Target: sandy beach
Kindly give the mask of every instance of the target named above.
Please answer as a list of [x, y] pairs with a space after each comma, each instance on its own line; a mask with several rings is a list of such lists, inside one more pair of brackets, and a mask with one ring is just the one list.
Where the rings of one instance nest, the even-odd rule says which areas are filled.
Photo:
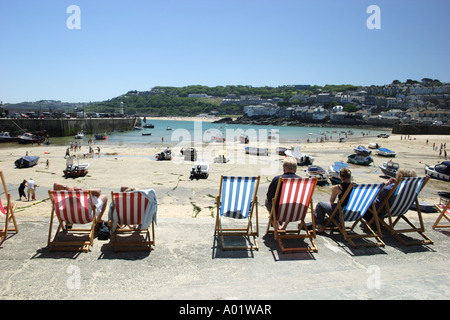
[[[272, 155], [267, 156], [245, 155], [244, 145], [237, 142], [225, 144], [214, 142], [195, 146], [199, 152], [198, 159], [202, 159], [210, 164], [209, 178], [205, 180], [189, 180], [190, 172], [193, 162], [184, 160], [179, 146], [174, 147], [175, 157], [170, 161], [155, 161], [154, 156], [163, 149], [146, 147], [138, 148], [109, 145], [102, 146], [100, 154], [96, 152], [93, 158], [79, 159], [80, 163], [90, 163], [89, 172], [85, 177], [66, 179], [63, 174], [66, 161], [64, 157], [67, 146], [44, 146], [16, 145], [0, 146], [0, 162], [10, 193], [17, 204], [16, 216], [50, 216], [51, 204], [47, 193], [52, 187], [54, 182], [85, 188], [99, 188], [111, 199], [110, 192], [119, 190], [121, 186], [131, 186], [136, 188], [155, 189], [158, 200], [158, 216], [188, 218], [215, 217], [215, 198], [219, 192], [220, 179], [222, 175], [247, 176], [261, 176], [258, 197], [260, 219], [265, 219], [268, 215], [264, 205], [265, 194], [273, 176], [282, 173], [281, 165], [284, 157], [274, 153], [277, 146], [290, 147], [289, 142], [268, 145]], [[400, 166], [414, 169], [420, 177], [424, 174], [424, 164], [433, 165], [444, 159], [439, 159], [439, 150], [433, 150], [433, 142], [438, 146], [450, 142], [449, 136], [411, 136], [409, 140], [404, 136], [392, 135], [386, 139], [374, 137], [353, 137], [346, 142], [301, 143], [302, 152], [316, 158], [314, 164], [319, 165], [326, 169], [336, 161], [347, 162], [346, 155], [354, 152], [353, 148], [359, 145], [367, 146], [372, 142], [378, 142], [381, 146], [395, 151], [397, 155], [393, 160], [399, 162]], [[356, 183], [383, 183], [386, 179], [378, 166], [391, 158], [374, 155], [374, 163], [370, 166], [349, 165]], [[439, 199], [437, 191], [449, 190], [450, 184], [446, 182], [430, 179], [419, 199], [431, 203], [436, 203]], [[19, 200], [18, 187], [21, 181], [32, 177], [38, 186], [36, 201]], [[16, 169], [13, 161], [27, 154], [40, 157], [39, 163], [32, 168]], [[314, 203], [321, 201], [328, 201], [332, 185], [317, 186], [314, 195]], [[214, 158], [224, 147], [230, 156], [229, 163], [213, 163]], [[74, 154], [81, 156], [89, 150], [85, 140], [82, 149]], [[297, 175], [306, 176], [305, 167], [298, 167]], [[46, 168], [47, 158], [51, 164]]]

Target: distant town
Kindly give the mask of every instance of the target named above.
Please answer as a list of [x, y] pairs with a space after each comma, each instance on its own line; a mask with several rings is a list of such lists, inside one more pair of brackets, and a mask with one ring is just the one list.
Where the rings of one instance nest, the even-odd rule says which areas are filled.
[[323, 87], [308, 85], [288, 85], [275, 87], [227, 86], [213, 87], [199, 86], [177, 87], [155, 87], [148, 91], [130, 91], [125, 94], [107, 101], [82, 103], [72, 103], [50, 100], [2, 105], [2, 117], [17, 118], [27, 117], [46, 118], [147, 116], [190, 116], [213, 117], [241, 117], [254, 120], [263, 119], [290, 119], [305, 123], [362, 124], [377, 126], [390, 126], [400, 123], [408, 123], [430, 125], [450, 125], [450, 83], [442, 83], [438, 80], [425, 78], [420, 81], [409, 80], [402, 82], [395, 80], [390, 84], [381, 86], [328, 85]]

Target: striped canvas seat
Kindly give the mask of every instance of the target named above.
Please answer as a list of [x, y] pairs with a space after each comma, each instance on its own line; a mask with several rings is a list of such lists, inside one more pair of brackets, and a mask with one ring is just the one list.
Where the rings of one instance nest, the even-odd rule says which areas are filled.
[[[311, 251], [316, 252], [318, 251], [314, 242], [315, 234], [315, 225], [313, 212], [314, 210], [312, 198], [317, 182], [317, 178], [281, 178], [279, 179], [274, 199], [272, 199], [272, 208], [270, 214], [269, 221], [266, 233], [273, 232], [276, 240], [277, 240], [283, 253], [290, 252], [307, 252]], [[282, 240], [287, 239], [304, 239], [309, 238], [312, 246], [304, 247], [305, 246], [287, 248], [286, 245]], [[295, 222], [300, 221], [295, 229], [278, 230], [278, 225], [285, 223]], [[312, 230], [308, 230], [305, 220], [308, 210], [311, 216]]]
[[247, 219], [249, 215], [251, 204], [256, 186], [257, 177], [223, 177], [222, 186], [222, 194], [221, 198], [222, 202], [220, 208], [220, 215], [223, 216], [238, 219]]
[[[374, 203], [374, 201], [384, 186], [383, 184], [352, 184], [352, 186], [347, 189], [330, 216], [325, 226], [327, 228], [331, 228], [331, 230], [338, 229], [353, 248], [372, 246], [384, 246], [384, 243], [381, 239], [381, 235], [380, 226], [378, 220], [376, 222], [376, 230], [373, 230], [362, 218], [368, 210], [371, 210], [372, 214], [376, 216], [376, 209]], [[357, 224], [362, 223], [368, 232], [363, 234], [355, 234], [354, 229]], [[366, 241], [361, 244], [357, 244], [352, 240], [357, 239], [368, 239], [373, 238], [376, 240], [371, 242]], [[354, 222], [350, 227], [346, 227], [345, 222]], [[343, 206], [342, 205], [348, 197], [347, 205]]]
[[434, 224], [432, 228], [434, 229], [439, 228], [449, 228], [450, 224], [440, 224], [441, 219], [444, 218], [449, 222], [450, 222], [450, 199], [442, 196], [439, 204], [434, 205], [437, 210], [439, 214], [439, 215]]
[[[95, 209], [93, 202], [91, 191], [68, 191], [64, 190], [54, 191], [48, 191], [52, 204], [52, 209], [48, 240], [48, 246], [51, 251], [83, 251], [87, 252], [93, 244], [95, 223], [94, 215]], [[52, 241], [52, 235], [53, 221], [55, 214], [58, 221], [58, 227]], [[67, 228], [67, 225], [88, 225], [88, 227], [71, 228]], [[88, 240], [82, 240], [79, 234], [87, 234]], [[64, 236], [61, 235], [61, 231], [64, 231]]]
[[353, 187], [349, 196], [349, 200], [343, 210], [343, 220], [349, 222], [356, 221], [363, 217], [375, 199], [378, 194], [381, 190], [383, 186], [382, 184], [360, 184]]
[[[16, 208], [16, 204], [11, 201], [11, 196], [8, 192], [5, 179], [2, 171], [0, 171], [0, 177], [2, 181], [2, 185], [4, 193], [6, 197], [6, 201], [2, 203], [1, 197], [0, 200], [0, 215], [5, 217], [4, 223], [0, 230], [0, 245], [7, 237], [10, 232], [18, 233], [18, 228], [15, 217], [14, 213]], [[11, 221], [13, 224], [13, 228], [9, 228]]]
[[[378, 208], [378, 219], [382, 225], [388, 229], [403, 245], [425, 244], [433, 244], [432, 240], [424, 233], [425, 230], [419, 203], [418, 197], [421, 191], [429, 180], [428, 176], [424, 177], [404, 177], [398, 180], [390, 192]], [[418, 227], [411, 222], [405, 215], [414, 203], [416, 204], [417, 213], [420, 226]], [[408, 240], [400, 235], [406, 233], [418, 233], [424, 240]], [[409, 228], [400, 229], [396, 227], [399, 221], [405, 221]], [[386, 213], [387, 222], [379, 215], [384, 209]]]
[[116, 251], [150, 251], [155, 244], [155, 233], [156, 203], [156, 195], [153, 189], [143, 191], [121, 192], [111, 192], [112, 201], [112, 205], [110, 217], [112, 222], [111, 237], [111, 246]]
[[57, 217], [59, 221], [62, 221], [68, 224], [86, 224], [92, 222], [93, 216], [90, 209], [90, 194], [85, 191], [51, 191], [51, 195], [55, 206], [55, 212]]
[[[222, 247], [224, 250], [229, 249], [258, 249], [256, 238], [259, 232], [258, 225], [257, 193], [259, 185], [260, 177], [244, 177], [222, 176], [220, 186], [219, 195], [216, 202], [217, 207], [217, 211], [215, 229], [215, 235], [221, 238], [222, 242]], [[225, 245], [224, 236], [249, 237], [253, 237], [253, 244], [245, 246]], [[247, 224], [244, 228], [240, 224], [232, 228], [227, 225], [226, 229], [222, 226], [224, 222], [223, 218], [229, 218], [233, 220], [246, 220]], [[255, 220], [255, 226], [253, 222], [253, 217]]]

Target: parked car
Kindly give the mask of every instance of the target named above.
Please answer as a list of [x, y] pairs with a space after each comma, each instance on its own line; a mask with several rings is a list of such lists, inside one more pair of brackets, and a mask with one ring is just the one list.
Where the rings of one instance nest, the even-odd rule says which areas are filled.
[[380, 134], [376, 136], [379, 138], [388, 138], [389, 136], [389, 134], [383, 133]]

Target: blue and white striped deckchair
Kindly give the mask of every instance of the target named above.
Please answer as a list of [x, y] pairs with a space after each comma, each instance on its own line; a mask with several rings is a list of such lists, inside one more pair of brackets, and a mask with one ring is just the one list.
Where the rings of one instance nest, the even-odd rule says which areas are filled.
[[[374, 201], [379, 193], [383, 189], [383, 184], [354, 184], [348, 188], [331, 215], [326, 224], [325, 227], [329, 227], [333, 223], [339, 231], [343, 234], [345, 239], [349, 242], [352, 247], [357, 248], [363, 246], [385, 246], [381, 238], [381, 233], [378, 222], [376, 223], [377, 229], [375, 232], [362, 218], [369, 209], [376, 215], [376, 209], [374, 203]], [[362, 234], [355, 234], [353, 231], [358, 222], [363, 223], [368, 231], [368, 233]], [[356, 244], [351, 240], [355, 238], [359, 239], [364, 238], [375, 238], [377, 242], [365, 242], [361, 244]], [[345, 222], [353, 222], [353, 225], [349, 228], [345, 226]], [[347, 204], [343, 207], [342, 204], [348, 198]]]
[[[426, 176], [424, 177], [404, 177], [398, 180], [391, 191], [386, 197], [377, 210], [380, 223], [390, 231], [399, 241], [405, 245], [420, 244], [431, 244], [433, 243], [430, 238], [424, 234], [424, 226], [419, 204], [418, 197], [421, 191], [430, 178]], [[415, 201], [419, 220], [420, 227], [415, 226], [405, 215], [414, 203]], [[410, 232], [417, 232], [426, 240], [420, 241], [407, 241], [398, 235], [400, 234]], [[406, 229], [394, 229], [401, 218], [412, 228]], [[380, 214], [383, 210], [385, 209], [388, 221], [387, 224], [383, 219]], [[394, 217], [396, 221], [392, 221]]]
[[[244, 177], [222, 176], [221, 179], [219, 195], [217, 198], [217, 210], [215, 230], [215, 235], [222, 238], [222, 249], [258, 249], [256, 238], [259, 232], [258, 223], [257, 193], [259, 185], [260, 177]], [[223, 236], [236, 236], [253, 237], [253, 245], [245, 246], [225, 246]], [[223, 218], [227, 218], [243, 220], [247, 220], [247, 226], [244, 228], [239, 226], [234, 228], [222, 228]], [[255, 218], [255, 230], [253, 227], [253, 215]]]

